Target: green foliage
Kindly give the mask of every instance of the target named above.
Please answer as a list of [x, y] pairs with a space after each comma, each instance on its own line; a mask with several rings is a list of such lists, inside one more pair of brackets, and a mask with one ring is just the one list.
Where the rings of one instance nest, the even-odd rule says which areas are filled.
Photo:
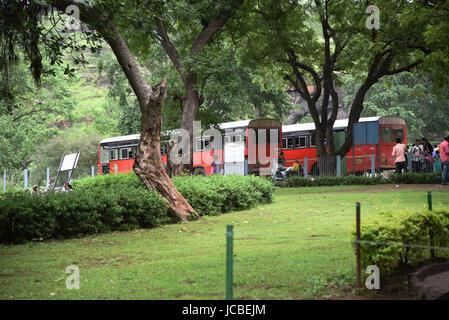
[[154, 191], [149, 191], [142, 188], [138, 189], [114, 189], [102, 190], [98, 189], [94, 190], [78, 190], [73, 192], [63, 193], [48, 192], [39, 196], [28, 193], [2, 194], [0, 204], [0, 241], [8, 243], [18, 243], [41, 237], [46, 239], [75, 237], [117, 230], [130, 230], [138, 228], [147, 228], [174, 221], [166, 213], [168, 207], [164, 199], [160, 198]]
[[[74, 180], [72, 184], [74, 191], [60, 193], [48, 192], [37, 196], [25, 191], [12, 190], [0, 194], [0, 242], [13, 243], [28, 241], [34, 238], [67, 238], [112, 231], [154, 227], [162, 224], [175, 223], [174, 219], [167, 214], [168, 206], [165, 200], [154, 191], [148, 190], [137, 176], [132, 174], [106, 175]], [[233, 210], [243, 210], [261, 203], [271, 203], [274, 190], [273, 184], [268, 180], [252, 176], [239, 177], [235, 176], [190, 177], [173, 178], [174, 184], [195, 210], [202, 215], [215, 215]]]
[[401, 174], [395, 174], [391, 175], [387, 178], [383, 178], [382, 176], [377, 176], [373, 178], [365, 176], [356, 176], [352, 175], [344, 176], [340, 176], [318, 177], [313, 179], [300, 177], [290, 177], [285, 180], [287, 187], [296, 187], [319, 186], [353, 185], [361, 185], [392, 184], [437, 184], [441, 182], [441, 173], [428, 173], [424, 174], [420, 173], [403, 173]]
[[32, 78], [24, 63], [17, 63], [13, 69], [9, 71], [8, 79], [0, 78], [0, 128], [0, 167], [10, 169], [23, 169], [28, 167], [32, 161], [32, 157], [39, 144], [47, 141], [58, 133], [58, 129], [48, 127], [50, 122], [59, 116], [68, 116], [73, 109], [75, 104], [62, 75], [54, 76], [48, 75], [42, 76], [42, 88], [38, 88], [33, 82]]
[[271, 203], [274, 190], [273, 184], [268, 180], [252, 176], [228, 176], [214, 175], [210, 177], [195, 176], [181, 177], [173, 178], [173, 182], [176, 187], [192, 206], [201, 215], [214, 215], [231, 211], [232, 210], [240, 210], [247, 209], [261, 203]]
[[437, 184], [441, 183], [441, 173], [435, 172], [437, 173], [424, 173], [426, 174], [418, 173], [412, 173], [398, 174], [390, 175], [388, 179], [389, 184], [390, 183], [401, 184]]
[[98, 163], [98, 159], [97, 152], [98, 154], [99, 143], [103, 136], [95, 132], [87, 133], [72, 131], [71, 133], [67, 132], [63, 135], [58, 135], [47, 142], [39, 145], [38, 150], [33, 156], [33, 161], [36, 167], [47, 168], [47, 167], [56, 168], [60, 165], [61, 155], [70, 153], [80, 152], [80, 157], [77, 166], [80, 168], [89, 167]]
[[[377, 265], [382, 271], [382, 278], [390, 276], [397, 268], [406, 265], [416, 266], [421, 262], [429, 258], [430, 249], [423, 247], [428, 246], [445, 247], [449, 246], [449, 210], [437, 210], [433, 211], [423, 210], [419, 211], [410, 209], [405, 211], [383, 212], [364, 221], [361, 228], [361, 241], [367, 241], [361, 244], [362, 252], [362, 266]], [[436, 250], [436, 254], [444, 252]], [[383, 244], [376, 244], [371, 242], [378, 242]], [[413, 246], [402, 246], [403, 244], [411, 245]], [[352, 236], [355, 237], [355, 229]]]
[[[431, 77], [416, 73], [411, 73], [407, 72], [392, 76], [388, 78], [382, 79], [372, 87], [365, 97], [362, 117], [376, 116], [397, 115], [402, 117], [406, 120], [408, 141], [412, 142], [425, 136], [432, 135], [439, 137], [443, 137], [447, 131], [447, 120], [449, 117], [449, 97], [447, 87], [444, 89], [437, 89]], [[348, 76], [343, 79], [344, 84], [343, 89], [346, 94], [345, 99], [345, 108], [349, 109], [352, 102], [356, 94], [357, 89], [364, 80], [354, 77]]]

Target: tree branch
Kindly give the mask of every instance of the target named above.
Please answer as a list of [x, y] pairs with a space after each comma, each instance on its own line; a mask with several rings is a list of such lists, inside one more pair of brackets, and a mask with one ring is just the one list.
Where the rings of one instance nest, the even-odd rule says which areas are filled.
[[160, 36], [160, 40], [161, 44], [169, 57], [173, 63], [178, 72], [181, 76], [181, 78], [185, 79], [184, 70], [184, 66], [181, 60], [180, 56], [178, 52], [170, 40], [167, 34], [165, 24], [163, 20], [159, 18], [156, 18], [156, 20], [158, 31], [158, 35]]
[[[212, 38], [224, 25], [233, 15], [235, 9], [225, 9], [220, 12], [216, 18], [203, 29], [196, 39], [190, 50], [190, 56], [192, 57], [196, 55], [202, 47], [210, 42]], [[236, 2], [237, 6], [240, 6], [244, 0], [237, 0]]]

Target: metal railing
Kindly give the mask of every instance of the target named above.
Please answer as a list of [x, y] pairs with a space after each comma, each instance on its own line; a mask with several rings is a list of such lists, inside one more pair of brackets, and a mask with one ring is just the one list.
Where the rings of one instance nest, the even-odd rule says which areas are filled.
[[[14, 188], [19, 188], [30, 189], [35, 185], [42, 189], [49, 185], [50, 180], [55, 181], [58, 172], [58, 168], [34, 168], [32, 169], [27, 169], [21, 170], [15, 169], [11, 170], [5, 169], [0, 172], [1, 182], [1, 187], [0, 191], [5, 191]], [[88, 167], [79, 167], [72, 171], [61, 172], [58, 179], [57, 185], [59, 186], [64, 184], [65, 182], [86, 177], [93, 177], [99, 174], [98, 170], [98, 166], [92, 166]]]

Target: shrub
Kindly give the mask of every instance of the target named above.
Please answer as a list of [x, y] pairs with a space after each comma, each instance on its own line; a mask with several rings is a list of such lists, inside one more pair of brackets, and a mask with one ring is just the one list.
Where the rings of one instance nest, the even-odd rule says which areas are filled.
[[[177, 222], [167, 214], [169, 204], [154, 191], [148, 190], [136, 175], [132, 173], [128, 174], [98, 176], [72, 181], [74, 192], [60, 193], [48, 192], [38, 196], [32, 195], [27, 191], [12, 191], [0, 194], [0, 241], [7, 243], [18, 243], [30, 240], [34, 238], [60, 238], [77, 237], [85, 235], [120, 230], [129, 230], [152, 227], [162, 224]], [[260, 203], [271, 202], [274, 190], [273, 184], [268, 180], [251, 176], [231, 176], [193, 177], [192, 176], [173, 178], [174, 185], [200, 215], [215, 215], [233, 210], [240, 210], [248, 208]]]
[[441, 173], [428, 173], [424, 174], [414, 173], [404, 173], [402, 174], [395, 174], [391, 175], [387, 178], [383, 178], [382, 176], [371, 177], [363, 176], [358, 176], [350, 175], [337, 177], [339, 176], [318, 177], [313, 179], [301, 177], [290, 177], [286, 179], [286, 183], [287, 187], [323, 186], [350, 185], [372, 185], [388, 183], [397, 184], [436, 184], [441, 182]]
[[[366, 242], [361, 244], [362, 256], [362, 262], [364, 266], [371, 265], [377, 265], [381, 270], [383, 277], [387, 277], [393, 273], [397, 268], [406, 265], [415, 266], [429, 257], [430, 249], [424, 247], [431, 245], [434, 246], [443, 247], [449, 245], [449, 210], [437, 210], [433, 211], [425, 210], [418, 211], [408, 210], [409, 211], [391, 212], [383, 212], [374, 217], [368, 218], [361, 227], [361, 240]], [[352, 235], [355, 239], [355, 228]], [[401, 246], [404, 244], [408, 244], [413, 246]], [[382, 244], [376, 244], [373, 242], [384, 243]]]
[[192, 206], [201, 215], [213, 215], [228, 212], [232, 210], [241, 210], [249, 208], [260, 203], [271, 203], [274, 189], [273, 183], [268, 180], [262, 178], [251, 176], [228, 176], [214, 175], [210, 177], [195, 176], [179, 177], [173, 179], [173, 183], [180, 192]]

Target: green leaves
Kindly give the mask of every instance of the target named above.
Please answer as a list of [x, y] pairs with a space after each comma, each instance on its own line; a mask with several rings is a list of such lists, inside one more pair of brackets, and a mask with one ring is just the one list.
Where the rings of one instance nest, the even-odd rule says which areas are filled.
[[[371, 218], [369, 218], [363, 223], [361, 231], [361, 240], [368, 242], [362, 244], [362, 262], [363, 266], [372, 265], [377, 265], [382, 271], [382, 277], [386, 278], [392, 274], [398, 267], [405, 265], [410, 265], [415, 266], [429, 257], [430, 249], [424, 247], [431, 245], [443, 247], [449, 246], [449, 210], [437, 210], [433, 211], [423, 210], [406, 210], [408, 211], [390, 212], [382, 212]], [[369, 242], [379, 242], [379, 245]], [[411, 247], [406, 247], [402, 245], [411, 245]], [[429, 237], [433, 234], [433, 240]]]

